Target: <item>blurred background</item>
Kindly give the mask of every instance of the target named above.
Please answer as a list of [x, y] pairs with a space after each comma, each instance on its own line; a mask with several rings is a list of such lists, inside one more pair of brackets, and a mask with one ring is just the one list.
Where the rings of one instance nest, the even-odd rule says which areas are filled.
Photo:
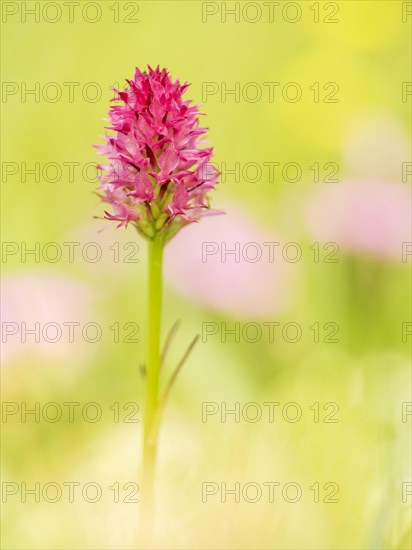
[[186, 95], [201, 105], [222, 180], [213, 196], [213, 206], [227, 213], [184, 229], [166, 250], [163, 339], [177, 318], [182, 322], [166, 361], [165, 371], [173, 368], [196, 333], [201, 337], [173, 389], [162, 428], [158, 474], [155, 548], [278, 549], [411, 549], [411, 264], [410, 56], [411, 2], [211, 2], [173, 1], [123, 2], [2, 2], [2, 425], [2, 547], [56, 549], [137, 548], [138, 496], [142, 382], [139, 370], [145, 355], [145, 244], [135, 232], [95, 218], [104, 211], [96, 195], [95, 143], [101, 143], [112, 90], [147, 65], [166, 67], [174, 78], [193, 83]]

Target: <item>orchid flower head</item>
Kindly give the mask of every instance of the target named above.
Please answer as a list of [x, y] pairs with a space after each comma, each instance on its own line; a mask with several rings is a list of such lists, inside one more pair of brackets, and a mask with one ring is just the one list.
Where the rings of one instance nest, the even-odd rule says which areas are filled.
[[185, 225], [198, 221], [202, 216], [221, 213], [210, 209], [209, 193], [218, 182], [219, 171], [211, 161], [213, 148], [206, 145], [202, 138], [208, 129], [199, 125], [200, 108], [182, 97], [190, 85], [171, 80], [167, 70], [148, 66], [148, 70], [141, 72], [137, 67], [132, 80], [127, 80], [127, 87], [124, 91], [115, 90], [115, 97], [109, 113], [109, 133], [104, 138], [105, 144], [95, 146], [109, 161], [98, 165], [100, 186], [98, 193], [102, 201], [111, 207], [104, 217], [118, 222], [118, 227], [133, 224], [144, 237], [150, 239], [161, 232], [167, 242]]

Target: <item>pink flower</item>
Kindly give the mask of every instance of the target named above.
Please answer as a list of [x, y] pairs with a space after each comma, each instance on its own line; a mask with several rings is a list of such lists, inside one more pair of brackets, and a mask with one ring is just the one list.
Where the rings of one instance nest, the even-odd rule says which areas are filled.
[[51, 275], [44, 272], [28, 271], [5, 275], [2, 282], [3, 299], [1, 303], [2, 329], [2, 348], [4, 365], [23, 356], [39, 359], [60, 365], [65, 364], [82, 364], [90, 358], [95, 349], [92, 345], [86, 343], [82, 335], [82, 330], [85, 325], [95, 318], [93, 290], [86, 285], [70, 277], [59, 275]]
[[306, 218], [310, 232], [315, 239], [324, 242], [335, 242], [344, 250], [357, 253], [368, 253], [374, 256], [385, 258], [401, 259], [402, 251], [402, 243], [410, 241], [411, 221], [411, 192], [407, 185], [372, 181], [347, 181], [340, 184], [323, 186], [311, 196], [306, 206]]
[[[242, 319], [270, 319], [284, 311], [290, 304], [294, 273], [300, 266], [288, 264], [282, 257], [281, 246], [274, 246], [273, 259], [271, 256], [269, 243], [281, 244], [283, 240], [269, 231], [261, 229], [246, 212], [232, 206], [230, 215], [217, 218], [213, 222], [206, 220], [187, 231], [183, 231], [178, 239], [172, 241], [165, 251], [165, 271], [166, 281], [175, 289], [189, 300], [212, 310]], [[257, 253], [260, 258], [253, 258]], [[232, 253], [226, 251], [237, 251]]]
[[147, 72], [142, 72], [137, 68], [133, 80], [127, 80], [128, 86], [124, 92], [116, 90], [120, 103], [112, 106], [109, 115], [110, 129], [115, 133], [105, 137], [106, 144], [96, 146], [102, 155], [108, 157], [109, 163], [97, 165], [101, 172], [100, 179], [101, 200], [111, 205], [113, 212], [105, 212], [105, 218], [120, 222], [118, 226], [134, 224], [142, 235], [149, 238], [161, 231], [165, 233], [166, 242], [181, 228], [191, 222], [198, 221], [203, 215], [217, 212], [209, 210], [208, 192], [216, 186], [219, 173], [210, 162], [213, 148], [204, 147], [201, 136], [208, 130], [200, 127], [198, 106], [192, 105], [190, 100], [184, 100], [183, 96], [189, 85], [171, 80], [166, 69], [153, 69], [149, 66]]

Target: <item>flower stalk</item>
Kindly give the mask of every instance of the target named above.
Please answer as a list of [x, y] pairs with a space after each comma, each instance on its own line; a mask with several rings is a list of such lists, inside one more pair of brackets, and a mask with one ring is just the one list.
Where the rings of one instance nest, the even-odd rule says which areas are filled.
[[141, 522], [151, 525], [153, 521], [154, 493], [154, 475], [157, 451], [157, 430], [154, 423], [158, 402], [159, 386], [159, 376], [161, 363], [160, 355], [161, 322], [162, 300], [162, 271], [164, 240], [162, 234], [157, 234], [148, 241], [148, 274], [147, 281], [148, 287], [147, 310], [147, 354], [145, 400], [144, 404], [142, 472], [144, 507], [145, 512]]

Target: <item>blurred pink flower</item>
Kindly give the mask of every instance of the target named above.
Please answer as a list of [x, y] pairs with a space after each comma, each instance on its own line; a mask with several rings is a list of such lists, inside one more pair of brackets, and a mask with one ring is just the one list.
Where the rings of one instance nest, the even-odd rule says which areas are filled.
[[149, 66], [148, 71], [141, 72], [137, 67], [133, 80], [127, 80], [128, 88], [123, 91], [117, 91], [119, 97], [114, 100], [121, 103], [111, 107], [109, 129], [115, 132], [105, 137], [106, 144], [97, 146], [101, 154], [109, 158], [109, 163], [97, 166], [104, 172], [100, 177], [102, 200], [112, 206], [113, 213], [105, 212], [105, 218], [118, 221], [120, 226], [132, 223], [143, 236], [151, 238], [156, 232], [164, 232], [167, 241], [183, 226], [213, 212], [209, 209], [208, 192], [217, 184], [218, 170], [210, 163], [212, 147], [204, 147], [201, 137], [208, 130], [199, 126], [199, 107], [182, 98], [190, 84], [172, 81], [166, 69], [153, 69]]
[[[82, 329], [86, 323], [93, 321], [95, 317], [91, 301], [91, 288], [67, 276], [46, 274], [41, 272], [27, 271], [4, 276], [2, 282], [1, 316], [2, 320], [2, 356], [4, 364], [23, 355], [51, 360], [57, 360], [60, 364], [62, 360], [70, 361], [71, 366], [89, 356], [86, 343], [82, 335]], [[79, 323], [72, 327], [73, 342], [70, 342], [70, 327], [66, 323]]]
[[[195, 225], [181, 233], [179, 238], [171, 242], [165, 251], [165, 271], [166, 281], [176, 290], [188, 299], [208, 308], [233, 316], [246, 319], [261, 318], [270, 318], [284, 310], [288, 301], [288, 289], [289, 267], [282, 258], [279, 246], [272, 246], [263, 244], [279, 242], [280, 238], [261, 229], [245, 214], [238, 210], [234, 212], [232, 207], [227, 215]], [[275, 251], [274, 258], [270, 259], [270, 248]], [[238, 243], [236, 254], [230, 254], [230, 250], [236, 249]], [[255, 261], [260, 252], [262, 257]]]
[[355, 181], [351, 180], [337, 184], [323, 185], [311, 195], [306, 205], [306, 218], [309, 230], [313, 238], [322, 242], [336, 242], [342, 249], [349, 252], [366, 253], [383, 258], [401, 259], [403, 242], [411, 241], [411, 192], [408, 186], [396, 183], [372, 181]]

